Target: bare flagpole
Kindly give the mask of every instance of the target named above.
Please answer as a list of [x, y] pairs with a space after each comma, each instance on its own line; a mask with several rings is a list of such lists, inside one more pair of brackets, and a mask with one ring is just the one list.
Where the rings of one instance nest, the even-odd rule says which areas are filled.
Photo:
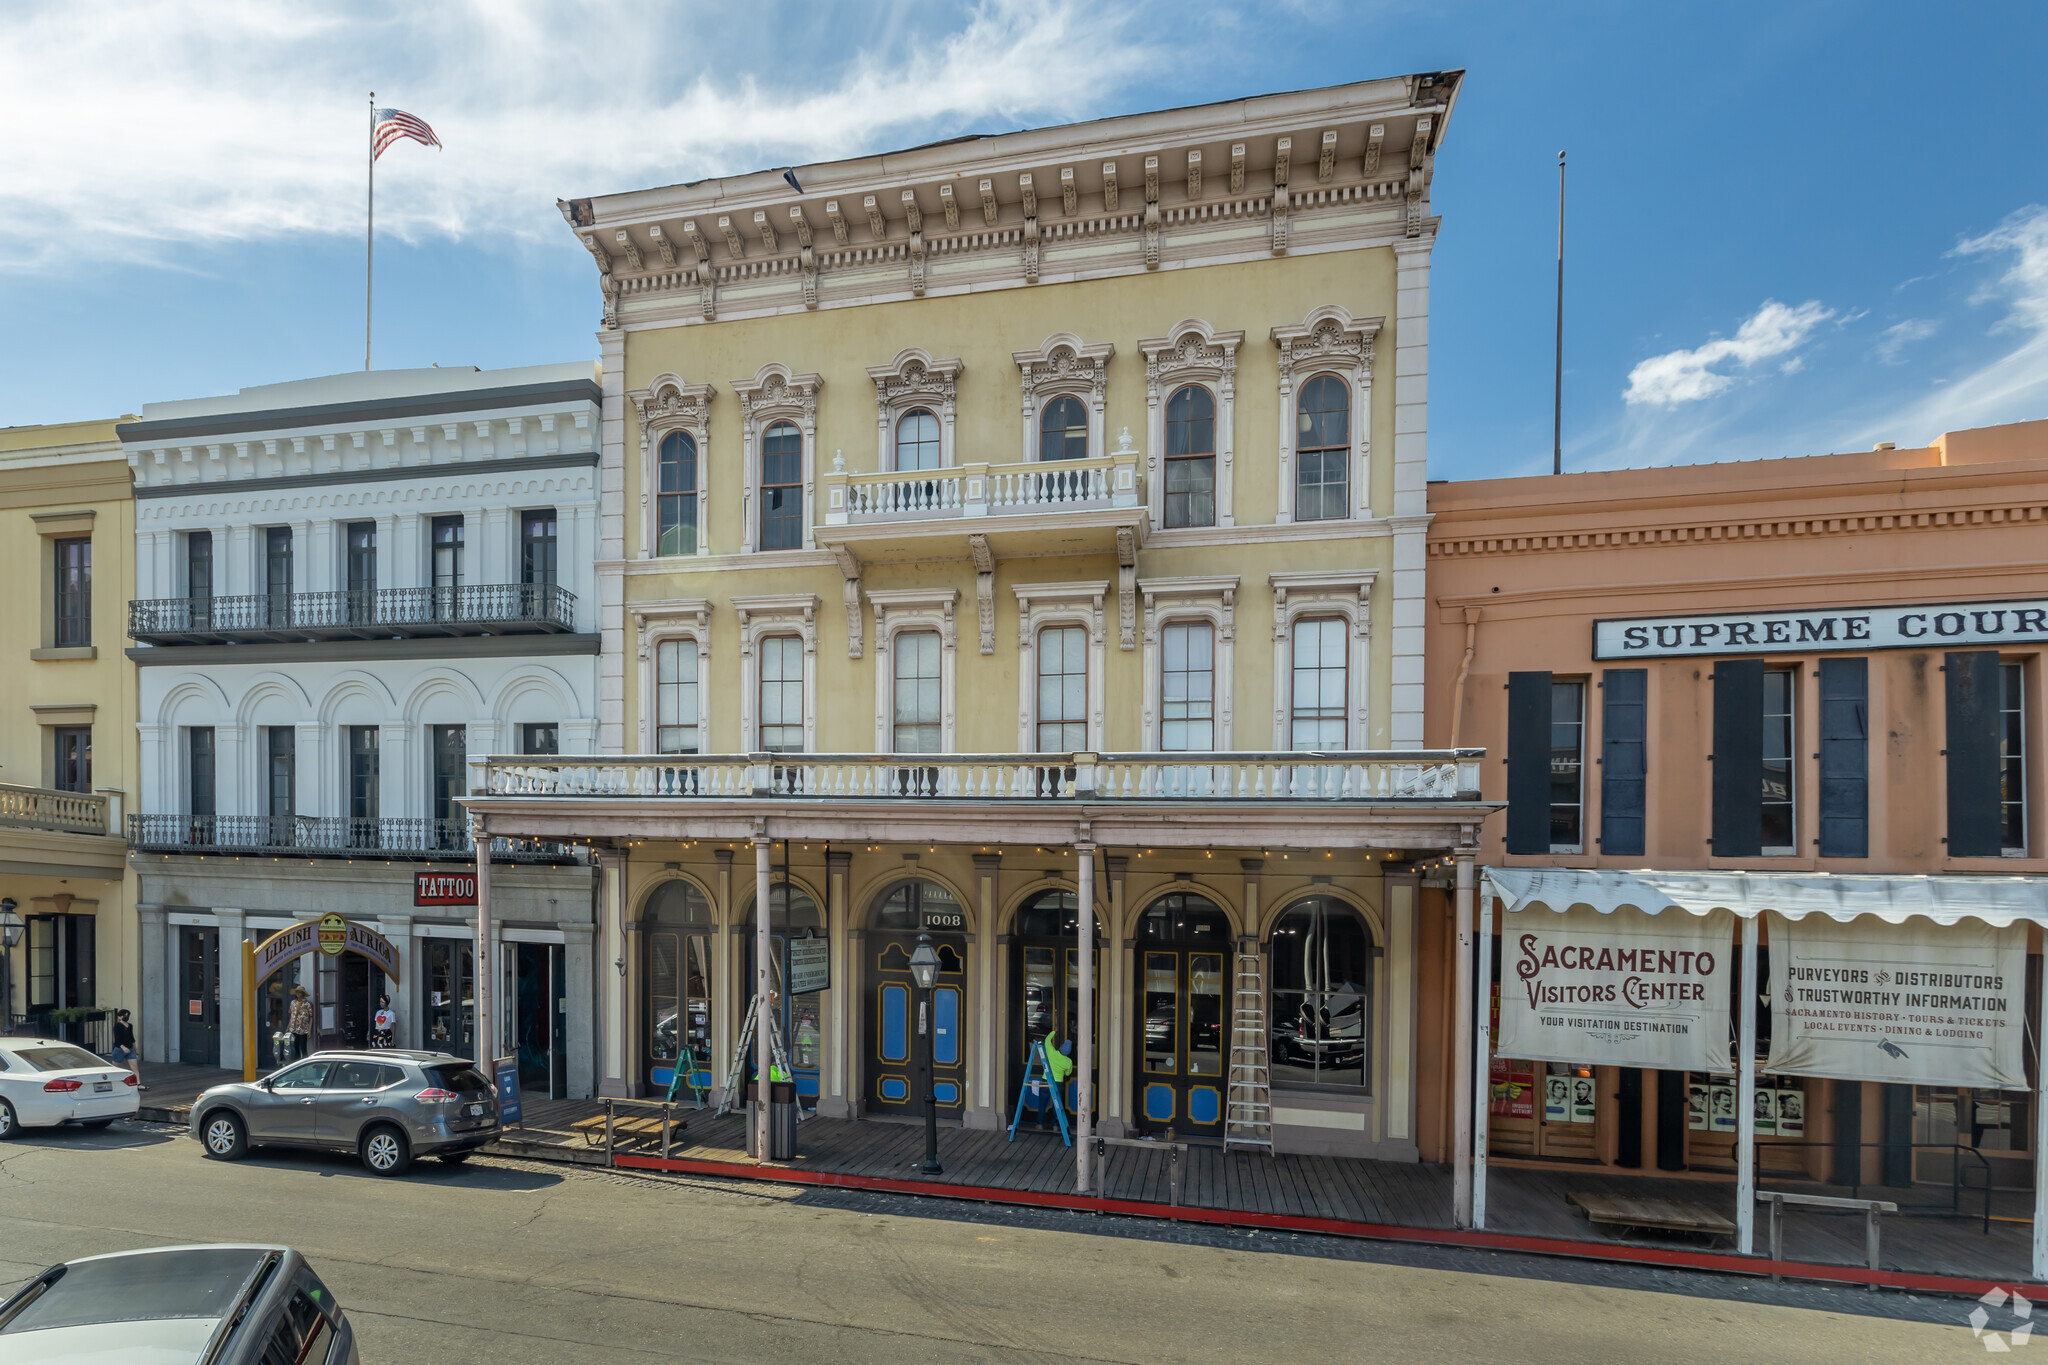
[[369, 138], [367, 146], [368, 186], [366, 232], [365, 360], [365, 372], [371, 370], [371, 318], [374, 264], [374, 163], [375, 103], [374, 92], [369, 93]]
[[1564, 222], [1566, 154], [1562, 149], [1558, 155], [1559, 186], [1558, 203], [1557, 281], [1554, 398], [1554, 433], [1553, 474], [1561, 473], [1561, 413], [1564, 276]]

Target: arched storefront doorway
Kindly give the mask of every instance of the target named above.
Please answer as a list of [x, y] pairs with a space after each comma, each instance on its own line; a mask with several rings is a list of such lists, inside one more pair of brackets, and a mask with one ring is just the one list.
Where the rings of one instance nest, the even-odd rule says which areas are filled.
[[1270, 1076], [1274, 1085], [1321, 1088], [1369, 1094], [1373, 978], [1376, 948], [1372, 929], [1358, 909], [1330, 895], [1314, 895], [1290, 904], [1276, 920], [1271, 934], [1270, 1011]]
[[399, 950], [374, 930], [333, 913], [284, 928], [254, 945], [254, 975], [245, 987], [253, 993], [258, 1037], [250, 1040], [258, 1065], [279, 1066], [298, 1050], [291, 1024], [294, 985], [306, 986], [310, 1024], [304, 1046], [314, 1051], [367, 1046], [376, 997], [398, 994]]
[[717, 929], [709, 900], [697, 886], [685, 880], [670, 880], [655, 889], [643, 911], [643, 967], [647, 1001], [645, 1083], [654, 1094], [667, 1094], [683, 1049], [688, 1048], [694, 1083], [707, 1088], [712, 1082], [712, 1030]]
[[[822, 992], [814, 991], [791, 995], [783, 986], [790, 978], [791, 940], [823, 940], [826, 936], [826, 925], [814, 899], [801, 888], [776, 881], [770, 889], [770, 920], [772, 945], [771, 984], [777, 1003], [777, 1020], [789, 1058], [800, 1106], [814, 1110], [818, 1101], [822, 1060]], [[742, 1014], [752, 996], [755, 968], [755, 912], [750, 904], [740, 922], [743, 938], [741, 990], [735, 992], [733, 1038], [745, 1024]], [[742, 1081], [753, 1077], [752, 1055], [742, 1062]]]
[[1134, 968], [1138, 1013], [1135, 1046], [1138, 1087], [1135, 1120], [1140, 1131], [1151, 1133], [1173, 1128], [1177, 1136], [1222, 1137], [1228, 1048], [1228, 1000], [1232, 931], [1228, 915], [1205, 895], [1176, 891], [1155, 899], [1137, 920]]
[[[1078, 896], [1073, 890], [1051, 889], [1033, 894], [1015, 913], [1011, 959], [1009, 1006], [1013, 1025], [1004, 1091], [1006, 1107], [1016, 1103], [1032, 1045], [1052, 1033], [1061, 1045], [1072, 1044], [1078, 1012]], [[1100, 1063], [1104, 996], [1099, 981], [1094, 996], [1095, 1025], [1094, 1112], [1100, 1115]], [[1100, 913], [1093, 917], [1096, 931], [1095, 960], [1098, 973], [1103, 962]], [[1072, 1113], [1076, 1077], [1069, 1076], [1064, 1099]]]
[[932, 1088], [936, 1112], [943, 1117], [960, 1117], [966, 1096], [965, 1022], [968, 1017], [965, 913], [954, 895], [935, 882], [913, 878], [890, 887], [872, 903], [864, 945], [865, 987], [863, 992], [864, 1030], [868, 1054], [864, 1060], [863, 1103], [868, 1113], [918, 1116], [925, 1114], [924, 1054], [918, 1032], [917, 993], [908, 966], [920, 933], [928, 933], [941, 964], [931, 1000]]

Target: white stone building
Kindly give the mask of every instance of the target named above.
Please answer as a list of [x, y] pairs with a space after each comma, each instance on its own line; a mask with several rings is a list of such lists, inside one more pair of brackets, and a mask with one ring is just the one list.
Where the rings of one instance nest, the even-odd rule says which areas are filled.
[[[470, 368], [363, 372], [246, 389], [232, 396], [153, 404], [120, 432], [135, 479], [138, 572], [127, 632], [139, 671], [140, 784], [129, 835], [140, 884], [145, 1040], [162, 1059], [239, 1066], [248, 1046], [268, 1065], [295, 980], [316, 1000], [311, 1045], [361, 1045], [378, 995], [390, 993], [399, 1012], [398, 1043], [474, 1052], [473, 910], [416, 904], [415, 872], [474, 863], [463, 809], [470, 763], [493, 753], [587, 753], [596, 738], [598, 437], [600, 391], [593, 363], [489, 371]], [[500, 1056], [519, 1051], [527, 1093], [587, 1095], [591, 1088], [592, 893], [589, 867], [558, 846], [505, 843], [497, 881]], [[259, 984], [255, 1038], [244, 1038], [242, 940], [335, 912], [387, 940], [398, 982], [363, 954], [309, 955], [285, 963]]]

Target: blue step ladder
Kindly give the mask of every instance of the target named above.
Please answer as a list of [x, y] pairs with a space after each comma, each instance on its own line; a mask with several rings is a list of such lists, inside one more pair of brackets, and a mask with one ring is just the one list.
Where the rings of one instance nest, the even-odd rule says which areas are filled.
[[[1009, 1140], [1013, 1141], [1027, 1098], [1034, 1094], [1034, 1079], [1053, 1109], [1064, 1144], [1071, 1147], [1072, 1140], [1058, 1086], [1053, 1080], [1050, 1066], [1046, 1056], [1044, 1039], [1032, 1044], [1017, 1102], [1009, 1129]], [[1033, 1107], [1035, 1112], [1039, 1106], [1035, 1101]]]

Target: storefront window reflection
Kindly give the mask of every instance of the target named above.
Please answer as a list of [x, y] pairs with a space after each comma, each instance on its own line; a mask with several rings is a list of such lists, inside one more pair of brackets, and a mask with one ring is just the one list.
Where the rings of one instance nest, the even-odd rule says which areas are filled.
[[1283, 914], [1273, 929], [1270, 1041], [1271, 1074], [1274, 1084], [1352, 1087], [1367, 1086], [1366, 1060], [1370, 1034], [1372, 943], [1365, 921], [1355, 910], [1331, 897], [1319, 896], [1299, 902]]

